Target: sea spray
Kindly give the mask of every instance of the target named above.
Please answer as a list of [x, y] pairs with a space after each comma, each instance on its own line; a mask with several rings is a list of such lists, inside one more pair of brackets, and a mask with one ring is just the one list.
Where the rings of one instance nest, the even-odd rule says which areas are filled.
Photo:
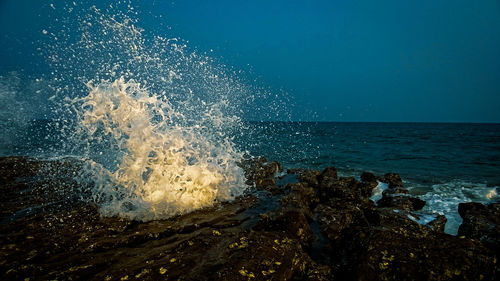
[[[143, 220], [159, 219], [213, 205], [217, 201], [230, 200], [243, 193], [246, 187], [242, 170], [235, 164], [242, 156], [234, 147], [230, 139], [220, 134], [215, 134], [213, 124], [222, 121], [218, 107], [213, 105], [200, 114], [200, 121], [189, 126], [182, 122], [182, 113], [176, 112], [168, 102], [151, 93], [132, 80], [125, 82], [123, 78], [110, 82], [102, 82], [95, 86], [89, 83], [89, 95], [72, 101], [75, 106], [82, 110], [78, 112], [81, 126], [79, 134], [84, 134], [89, 143], [107, 143], [109, 147], [100, 147], [104, 150], [115, 151], [115, 156], [108, 152], [106, 161], [99, 161], [99, 157], [90, 157], [87, 164], [95, 182], [95, 187], [92, 193], [94, 200], [100, 204], [102, 214], [107, 215], [118, 215], [132, 219]], [[102, 155], [102, 150], [96, 154]]]
[[[87, 10], [67, 10], [60, 21], [66, 23], [62, 29], [47, 28], [48, 42], [44, 51], [52, 68], [51, 77], [53, 93], [54, 113], [66, 125], [61, 132], [67, 154], [80, 155], [86, 165], [79, 176], [82, 198], [97, 203], [104, 216], [120, 216], [137, 220], [161, 219], [212, 205], [216, 202], [232, 199], [242, 194], [247, 187], [242, 169], [237, 165], [243, 154], [242, 149], [234, 144], [234, 136], [244, 134], [245, 126], [241, 116], [257, 115], [262, 108], [256, 108], [251, 104], [262, 95], [236, 78], [235, 74], [206, 55], [188, 50], [187, 43], [178, 38], [167, 38], [155, 35], [147, 37], [129, 13], [112, 8], [101, 10], [94, 6]], [[80, 22], [76, 33], [74, 24], [67, 17]]]
[[[240, 72], [189, 46], [186, 40], [168, 36], [168, 32], [146, 31], [140, 27], [138, 10], [133, 8], [129, 0], [110, 5], [87, 6], [81, 2], [47, 5], [44, 15], [50, 20], [47, 26], [41, 27], [35, 53], [45, 59], [46, 65], [37, 65], [36, 70], [12, 82], [2, 83], [2, 100], [8, 100], [2, 118], [13, 122], [4, 122], [8, 146], [3, 146], [5, 155], [17, 154], [11, 144], [25, 144], [25, 149], [20, 154], [47, 160], [57, 160], [51, 167], [61, 165], [61, 170], [53, 169], [41, 176], [59, 183], [56, 187], [64, 191], [69, 189], [83, 200], [97, 203], [102, 214], [140, 220], [161, 219], [209, 206], [219, 201], [230, 200], [242, 194], [247, 188], [242, 170], [237, 164], [242, 155], [262, 140], [251, 133], [252, 126], [242, 120], [288, 120], [288, 100], [282, 93], [276, 94], [242, 80]], [[83, 168], [66, 171], [61, 163], [67, 161]], [[19, 132], [27, 132], [32, 141], [22, 136]], [[33, 128], [41, 132], [35, 134]]]

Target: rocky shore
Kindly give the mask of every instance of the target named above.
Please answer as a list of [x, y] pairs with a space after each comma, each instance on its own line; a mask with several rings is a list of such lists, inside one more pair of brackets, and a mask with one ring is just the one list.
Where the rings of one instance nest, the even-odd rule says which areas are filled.
[[[334, 166], [321, 171], [301, 169], [288, 170], [283, 176], [281, 164], [261, 158], [246, 158], [240, 163], [252, 188], [248, 193], [232, 202], [218, 203], [214, 206], [164, 220], [140, 222], [117, 218], [101, 217], [96, 206], [81, 200], [77, 184], [70, 176], [78, 172], [81, 162], [65, 160], [46, 162], [20, 157], [0, 158], [0, 201], [2, 205], [0, 216], [0, 280], [7, 280], [474, 280], [500, 280], [498, 256], [500, 248], [500, 204], [483, 205], [478, 203], [460, 204], [458, 211], [464, 220], [456, 237], [442, 232], [447, 218], [436, 214], [435, 219], [424, 225], [419, 223], [419, 211], [426, 202], [409, 195], [398, 174], [375, 175], [367, 172], [361, 174], [359, 179], [338, 176]], [[388, 187], [376, 203], [370, 199], [380, 182], [385, 183]], [[45, 175], [68, 175], [57, 179]]]

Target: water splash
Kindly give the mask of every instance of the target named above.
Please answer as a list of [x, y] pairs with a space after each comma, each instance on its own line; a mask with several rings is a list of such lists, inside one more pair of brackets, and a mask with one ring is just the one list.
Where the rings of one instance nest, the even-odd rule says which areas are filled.
[[449, 234], [456, 235], [459, 227], [462, 222], [462, 219], [458, 213], [458, 206], [460, 203], [473, 202], [478, 202], [485, 204], [496, 202], [500, 199], [500, 197], [497, 192], [500, 187], [493, 186], [489, 186], [485, 184], [472, 183], [464, 181], [455, 180], [453, 181], [440, 184], [436, 184], [432, 186], [432, 190], [420, 196], [419, 197], [427, 202], [421, 212], [436, 212], [446, 216], [448, 220], [445, 227], [445, 232]]
[[[235, 164], [242, 156], [234, 147], [229, 138], [206, 132], [211, 130], [206, 123], [223, 122], [219, 108], [215, 105], [206, 110], [199, 122], [189, 126], [179, 121], [183, 119], [182, 113], [175, 111], [170, 104], [151, 93], [132, 80], [126, 82], [122, 78], [111, 82], [103, 82], [95, 86], [89, 84], [90, 93], [87, 97], [74, 99], [73, 104], [78, 104], [81, 109], [79, 113], [81, 125], [79, 134], [85, 134], [91, 150], [104, 143], [109, 145], [106, 160], [108, 167], [102, 161], [98, 162], [102, 157], [92, 157], [88, 163], [94, 176], [96, 187], [93, 192], [94, 200], [100, 203], [102, 214], [107, 215], [119, 215], [133, 219], [146, 220], [162, 218], [204, 207], [210, 206], [216, 201], [229, 200], [243, 193], [246, 187], [242, 170]], [[102, 156], [104, 152], [100, 151], [96, 154]], [[99, 176], [95, 177], [97, 171]]]
[[244, 175], [237, 163], [243, 155], [232, 142], [236, 133], [242, 133], [244, 129], [241, 117], [256, 97], [251, 88], [239, 80], [223, 65], [218, 64], [208, 56], [188, 50], [187, 43], [180, 39], [157, 36], [147, 36], [130, 14], [130, 9], [125, 12], [113, 8], [102, 10], [94, 6], [79, 14], [74, 9], [68, 10], [68, 15], [77, 18], [79, 35], [74, 33], [72, 23], [64, 18], [59, 21], [68, 23], [58, 30], [48, 27], [44, 34], [51, 37], [46, 46], [46, 56], [53, 69], [51, 78], [54, 94], [51, 98], [58, 118], [67, 121], [62, 133], [65, 137], [66, 148], [70, 154], [82, 155], [86, 165], [80, 176], [82, 186], [91, 186], [81, 194], [90, 194], [90, 200], [99, 204], [102, 215], [119, 216], [143, 221], [164, 218], [209, 206], [219, 201], [230, 200], [242, 194], [247, 187], [244, 181]]

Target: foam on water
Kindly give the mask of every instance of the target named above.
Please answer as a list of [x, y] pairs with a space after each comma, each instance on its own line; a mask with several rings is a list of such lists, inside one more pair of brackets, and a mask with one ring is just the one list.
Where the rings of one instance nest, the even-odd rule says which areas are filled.
[[93, 6], [89, 9], [79, 8], [75, 3], [58, 15], [59, 26], [44, 29], [47, 40], [42, 51], [53, 69], [49, 78], [53, 91], [54, 114], [66, 124], [62, 132], [67, 154], [82, 155], [86, 167], [79, 177], [81, 186], [86, 187], [82, 194], [90, 195], [90, 200], [98, 204], [103, 215], [124, 217], [143, 221], [169, 217], [212, 205], [216, 202], [233, 199], [243, 193], [246, 188], [243, 171], [237, 164], [243, 154], [234, 144], [233, 139], [236, 133], [242, 133], [244, 129], [241, 117], [259, 96], [227, 68], [205, 55], [189, 49], [186, 42], [178, 38], [169, 38], [147, 33], [139, 27], [133, 7], [125, 3], [126, 7], [122, 9], [112, 6], [102, 9]]
[[449, 234], [456, 235], [459, 227], [462, 222], [462, 219], [458, 213], [458, 206], [460, 203], [473, 202], [479, 202], [485, 204], [498, 201], [500, 197], [498, 193], [499, 187], [491, 187], [484, 184], [473, 183], [461, 181], [453, 181], [446, 183], [433, 185], [431, 191], [419, 196], [421, 199], [426, 201], [426, 204], [420, 213], [425, 214], [436, 212], [446, 216], [447, 220], [445, 227], [445, 232]]
[[378, 183], [377, 187], [372, 191], [372, 196], [369, 198], [375, 203], [382, 198], [383, 192], [384, 190], [388, 189], [388, 184], [383, 182], [377, 181]]
[[[204, 207], [211, 206], [215, 201], [228, 200], [242, 194], [245, 188], [243, 172], [235, 163], [241, 157], [228, 138], [215, 137], [206, 133], [208, 127], [201, 124], [210, 121], [217, 122], [220, 115], [214, 114], [200, 118], [200, 122], [190, 126], [177, 122], [183, 115], [173, 110], [169, 103], [150, 93], [136, 82], [119, 79], [112, 82], [103, 82], [95, 86], [89, 84], [90, 94], [85, 97], [76, 99], [72, 102], [80, 107], [81, 128], [89, 142], [103, 143], [104, 139], [111, 149], [120, 153], [114, 155], [114, 161], [110, 161], [108, 155], [108, 163], [116, 163], [116, 167], [103, 165], [99, 159], [89, 159], [91, 171], [94, 175], [96, 188], [93, 192], [94, 200], [101, 204], [102, 213], [106, 215], [119, 215], [133, 219], [146, 220], [162, 218]], [[218, 110], [215, 105], [206, 112], [213, 112]], [[97, 170], [100, 176], [95, 177]]]

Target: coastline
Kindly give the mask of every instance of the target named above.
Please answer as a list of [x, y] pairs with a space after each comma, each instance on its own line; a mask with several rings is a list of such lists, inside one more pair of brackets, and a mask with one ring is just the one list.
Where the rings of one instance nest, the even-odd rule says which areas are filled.
[[[142, 222], [113, 217], [102, 217], [96, 205], [81, 201], [73, 191], [76, 183], [69, 178], [64, 181], [52, 181], [39, 176], [39, 171], [47, 172], [61, 170], [78, 171], [78, 163], [59, 160], [49, 164], [25, 157], [2, 157], [0, 161], [3, 210], [1, 227], [2, 239], [2, 261], [0, 270], [3, 280], [43, 279], [144, 280], [383, 280], [495, 280], [498, 276], [499, 224], [500, 204], [494, 203], [487, 206], [477, 203], [460, 204], [458, 210], [464, 221], [460, 227], [458, 237], [443, 233], [446, 218], [439, 216], [423, 225], [416, 222], [418, 215], [414, 213], [425, 205], [425, 201], [409, 195], [399, 175], [391, 173], [377, 176], [367, 172], [360, 175], [360, 180], [350, 177], [339, 177], [334, 166], [323, 170], [295, 169], [284, 172], [279, 162], [270, 162], [262, 157], [244, 159], [240, 164], [251, 188], [247, 194], [229, 202], [219, 202], [213, 206], [163, 220]], [[387, 186], [378, 202], [370, 200], [373, 192], [381, 182]]]

